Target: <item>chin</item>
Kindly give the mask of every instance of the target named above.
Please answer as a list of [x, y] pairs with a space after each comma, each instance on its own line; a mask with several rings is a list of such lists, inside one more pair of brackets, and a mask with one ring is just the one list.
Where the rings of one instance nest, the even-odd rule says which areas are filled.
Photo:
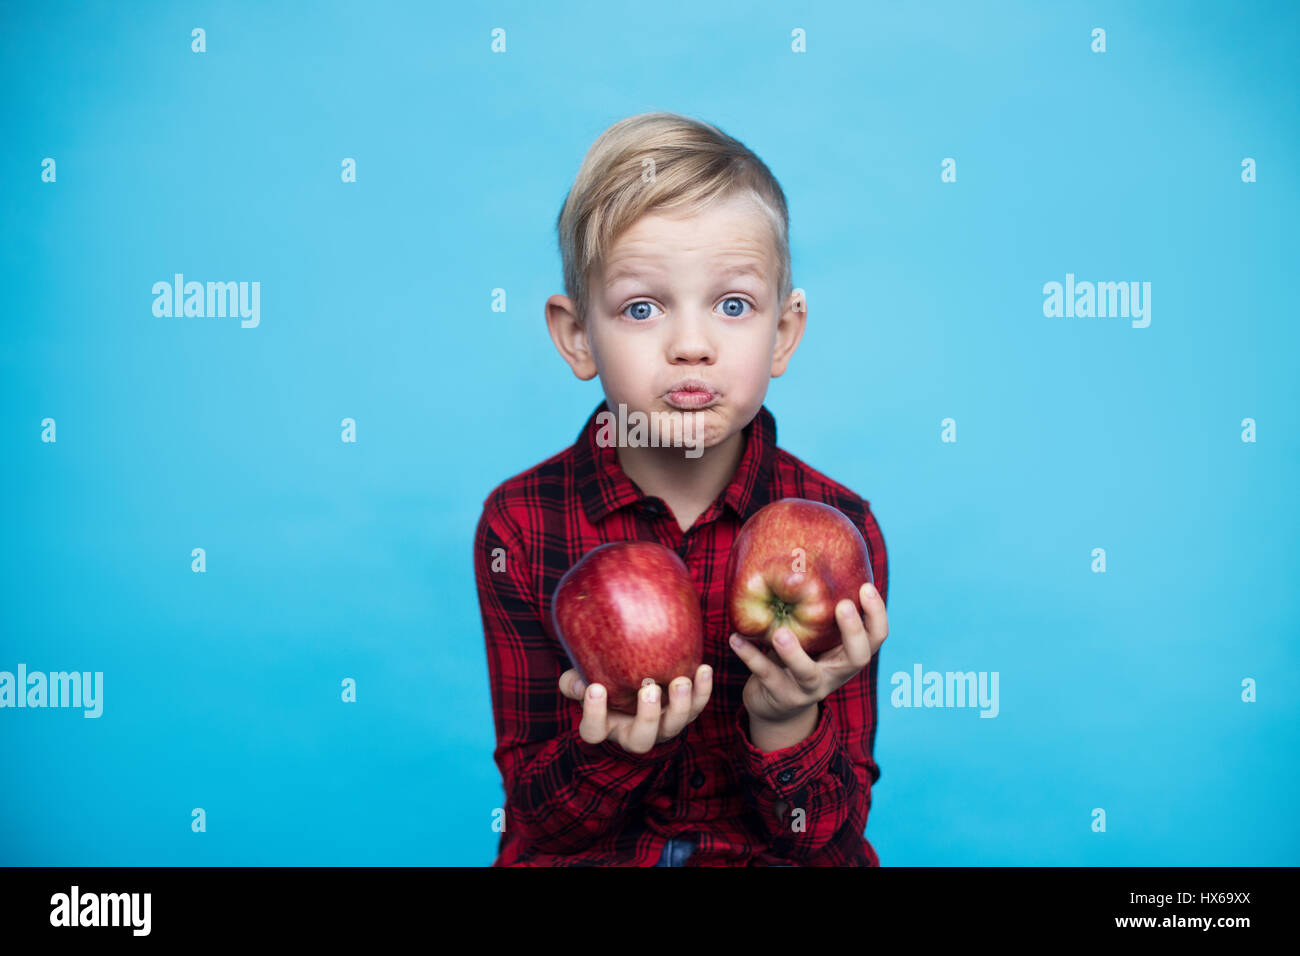
[[693, 435], [701, 449], [708, 449], [721, 444], [727, 439], [732, 426], [731, 416], [728, 412], [714, 408], [709, 408], [697, 412], [687, 413], [695, 416], [694, 430]]
[[[679, 409], [665, 402], [652, 414], [661, 417], [664, 423], [661, 427], [662, 444], [690, 448], [686, 441], [688, 434], [692, 444], [698, 443], [704, 449], [719, 443], [725, 435], [728, 422], [726, 413], [715, 406], [703, 409]], [[673, 436], [680, 438], [680, 442], [670, 441]]]

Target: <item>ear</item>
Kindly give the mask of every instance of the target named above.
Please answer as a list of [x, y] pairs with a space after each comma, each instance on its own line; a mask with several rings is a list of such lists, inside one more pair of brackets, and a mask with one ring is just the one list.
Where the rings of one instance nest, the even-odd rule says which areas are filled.
[[778, 377], [784, 373], [792, 356], [802, 337], [806, 325], [807, 309], [807, 301], [802, 289], [794, 289], [791, 294], [778, 321], [771, 370], [771, 377]]
[[577, 311], [571, 299], [566, 296], [557, 294], [547, 300], [545, 308], [546, 321], [553, 343], [577, 378], [585, 381], [593, 378], [598, 374], [587, 333], [579, 321]]

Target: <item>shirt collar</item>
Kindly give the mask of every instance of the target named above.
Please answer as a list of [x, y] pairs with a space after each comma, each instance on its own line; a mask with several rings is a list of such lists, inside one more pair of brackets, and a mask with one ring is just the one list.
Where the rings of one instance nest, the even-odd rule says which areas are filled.
[[[648, 498], [625, 473], [618, 461], [616, 448], [612, 445], [601, 446], [596, 439], [598, 429], [597, 420], [602, 412], [610, 412], [607, 401], [602, 400], [592, 413], [573, 445], [576, 487], [584, 509], [592, 523], [598, 523], [615, 510]], [[745, 443], [744, 452], [734, 475], [721, 497], [723, 504], [732, 508], [742, 522], [771, 500], [773, 471], [776, 454], [776, 422], [766, 406], [762, 406], [756, 416], [744, 429]], [[712, 504], [701, 517], [706, 519], [715, 508]]]

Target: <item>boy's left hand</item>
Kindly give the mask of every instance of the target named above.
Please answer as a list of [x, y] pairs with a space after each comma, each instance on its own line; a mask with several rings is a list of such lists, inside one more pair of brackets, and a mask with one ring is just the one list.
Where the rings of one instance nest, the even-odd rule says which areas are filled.
[[[842, 644], [823, 653], [814, 661], [784, 626], [775, 633], [776, 647], [765, 652], [738, 634], [731, 635], [732, 647], [753, 673], [744, 687], [743, 700], [749, 715], [772, 723], [795, 719], [844, 684], [868, 664], [888, 635], [888, 623], [884, 602], [872, 584], [863, 584], [859, 598], [865, 614], [865, 623], [850, 600], [842, 600], [837, 607], [837, 623], [843, 636]], [[780, 640], [783, 635], [790, 638], [788, 645], [782, 648]]]

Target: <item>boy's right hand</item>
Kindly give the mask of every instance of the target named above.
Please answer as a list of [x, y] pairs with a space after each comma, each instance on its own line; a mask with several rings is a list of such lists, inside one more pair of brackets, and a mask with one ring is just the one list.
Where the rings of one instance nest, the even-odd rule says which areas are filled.
[[702, 663], [697, 670], [694, 682], [683, 676], [670, 683], [668, 708], [664, 711], [659, 700], [658, 687], [652, 678], [646, 678], [639, 694], [636, 715], [607, 711], [607, 690], [599, 683], [586, 686], [575, 669], [565, 670], [559, 682], [560, 692], [567, 698], [583, 702], [583, 716], [579, 730], [581, 739], [596, 745], [609, 737], [630, 753], [643, 754], [659, 743], [675, 737], [702, 712], [710, 696], [712, 687], [712, 668]]

